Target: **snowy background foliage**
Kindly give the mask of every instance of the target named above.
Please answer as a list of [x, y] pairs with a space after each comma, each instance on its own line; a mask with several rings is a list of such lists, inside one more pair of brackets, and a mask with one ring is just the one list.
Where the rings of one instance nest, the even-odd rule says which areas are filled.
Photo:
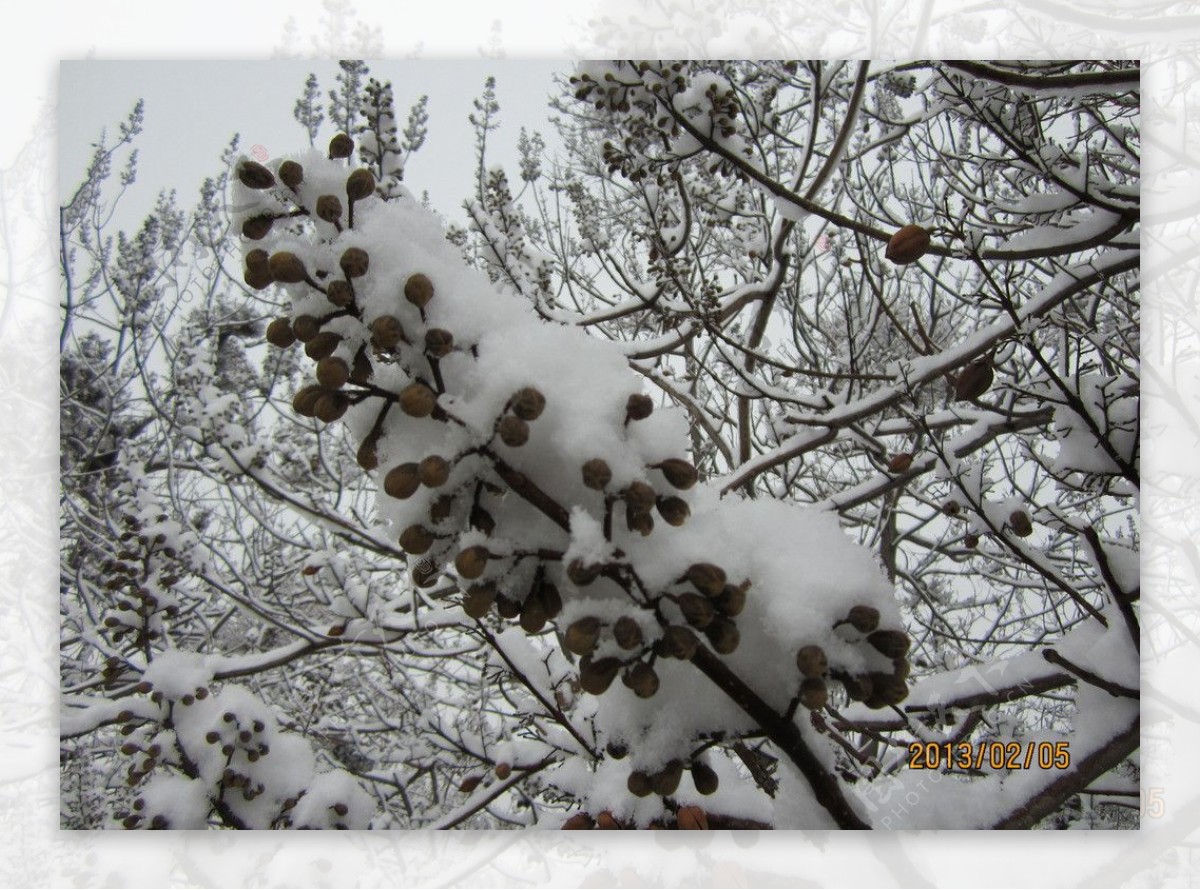
[[[135, 171], [140, 107], [105, 144], [62, 207], [62, 826], [67, 827], [1136, 827], [1139, 772], [1139, 75], [1129, 63], [584, 63], [561, 81], [548, 136], [522, 132], [518, 170], [489, 162], [489, 138], [502, 111], [489, 81], [474, 108], [477, 167], [460, 226], [437, 217], [404, 173], [433, 126], [419, 95], [405, 112], [364, 63], [344, 62], [335, 85], [302, 85], [295, 154], [261, 164], [232, 143], [192, 209], [165, 194], [135, 232], [109, 234], [106, 216]], [[910, 769], [914, 742], [929, 751], [1067, 750], [1070, 766], [1042, 770], [974, 759]]]

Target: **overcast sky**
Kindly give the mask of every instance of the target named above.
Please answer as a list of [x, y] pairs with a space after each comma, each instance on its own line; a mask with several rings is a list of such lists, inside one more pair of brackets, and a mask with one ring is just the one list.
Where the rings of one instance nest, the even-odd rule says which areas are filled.
[[[126, 227], [136, 226], [161, 189], [178, 189], [180, 205], [191, 207], [202, 179], [217, 172], [220, 155], [234, 133], [240, 134], [243, 153], [261, 145], [271, 159], [307, 148], [307, 136], [291, 113], [309, 73], [317, 74], [324, 96], [336, 85], [337, 62], [316, 60], [244, 61], [71, 61], [61, 63], [58, 104], [60, 195], [70, 194], [79, 183], [101, 130], [107, 128], [110, 142], [139, 97], [145, 100], [144, 133], [135, 141], [139, 150], [138, 179], [117, 222]], [[461, 200], [469, 196], [475, 161], [473, 137], [467, 118], [489, 75], [496, 76], [501, 128], [490, 138], [489, 162], [502, 164], [515, 182], [517, 175], [517, 140], [521, 126], [541, 132], [550, 141], [547, 105], [555, 72], [570, 71], [570, 61], [472, 59], [461, 61], [402, 60], [369, 63], [372, 77], [391, 81], [401, 127], [411, 106], [422, 94], [429, 94], [429, 137], [407, 166], [405, 182], [417, 195], [428, 189], [434, 209], [459, 220]], [[323, 139], [333, 133], [327, 120]]]

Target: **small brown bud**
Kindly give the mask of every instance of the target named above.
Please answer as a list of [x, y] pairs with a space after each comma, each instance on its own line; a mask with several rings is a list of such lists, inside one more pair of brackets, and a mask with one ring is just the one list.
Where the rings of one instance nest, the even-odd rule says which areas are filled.
[[518, 618], [521, 613], [521, 604], [515, 600], [502, 594], [497, 593], [495, 599], [495, 603], [498, 613], [501, 617], [509, 620]]
[[978, 535], [974, 533], [969, 533], [964, 536], [963, 542], [964, 546], [970, 549], [974, 549], [978, 546], [980, 539]]
[[660, 682], [657, 674], [650, 665], [644, 662], [637, 662], [626, 670], [622, 677], [623, 684], [641, 698], [650, 698], [658, 691]]
[[694, 486], [698, 477], [696, 468], [686, 460], [672, 458], [655, 465], [664, 475], [669, 483], [677, 489], [686, 490]]
[[331, 391], [326, 391], [318, 396], [313, 406], [314, 417], [325, 423], [333, 423], [344, 415], [349, 406], [349, 401], [343, 393]]
[[399, 405], [404, 413], [413, 417], [426, 417], [433, 413], [437, 400], [437, 394], [429, 387], [423, 383], [415, 382], [405, 387], [399, 394]]
[[269, 268], [273, 278], [277, 281], [285, 283], [298, 283], [306, 280], [307, 274], [303, 263], [293, 252], [281, 251], [271, 255], [269, 259]]
[[268, 214], [253, 217], [244, 221], [242, 227], [242, 235], [248, 239], [253, 240], [261, 240], [269, 233], [275, 220], [275, 216]]
[[320, 196], [317, 200], [315, 207], [316, 216], [325, 221], [331, 223], [340, 223], [342, 215], [343, 209], [340, 199], [337, 196], [325, 194]]
[[256, 248], [247, 252], [244, 259], [246, 268], [249, 270], [260, 271], [269, 275], [269, 255], [266, 250], [260, 248]]
[[342, 279], [335, 279], [326, 286], [326, 298], [335, 306], [339, 308], [343, 308], [349, 305], [353, 299], [353, 291], [349, 282]]
[[709, 626], [715, 617], [715, 610], [712, 600], [702, 595], [693, 593], [685, 593], [678, 596], [676, 601], [687, 623], [696, 629], [703, 630]]
[[311, 315], [304, 314], [296, 317], [292, 324], [292, 328], [297, 340], [306, 343], [318, 334], [321, 329], [319, 320], [315, 317]]
[[478, 787], [482, 780], [482, 776], [474, 775], [476, 776], [469, 776], [462, 780], [458, 789], [463, 793], [471, 793]]
[[531, 422], [537, 420], [543, 412], [546, 404], [544, 395], [537, 389], [532, 387], [526, 387], [517, 391], [510, 400], [510, 410], [518, 417], [525, 421]]
[[593, 563], [586, 563], [579, 557], [570, 562], [567, 569], [567, 575], [569, 580], [578, 587], [588, 586], [598, 578], [603, 567], [599, 564]]
[[887, 466], [889, 471], [893, 473], [902, 473], [908, 470], [912, 465], [914, 456], [910, 453], [900, 453], [892, 456], [889, 461]]
[[438, 568], [433, 564], [426, 562], [422, 562], [411, 570], [410, 576], [418, 588], [425, 589], [431, 587], [436, 584], [439, 573]]
[[656, 645], [656, 651], [663, 657], [676, 658], [682, 660], [690, 660], [694, 655], [699, 645], [698, 639], [693, 631], [686, 627], [678, 625], [672, 625], [667, 627], [662, 637]]
[[601, 491], [611, 482], [612, 472], [607, 462], [599, 458], [594, 458], [584, 463], [581, 468], [583, 483], [589, 489]]
[[668, 524], [677, 527], [684, 525], [690, 515], [690, 506], [681, 498], [673, 496], [657, 498], [657, 506], [659, 513]]
[[627, 780], [627, 787], [628, 791], [638, 797], [645, 797], [653, 793], [653, 784], [650, 776], [642, 771], [632, 771]]
[[412, 496], [417, 490], [420, 484], [419, 469], [417, 463], [409, 462], [397, 466], [388, 472], [384, 480], [384, 490], [389, 496], [399, 499], [406, 499]]
[[642, 420], [650, 416], [653, 411], [654, 405], [653, 401], [650, 397], [643, 394], [633, 394], [628, 397], [626, 408], [626, 421], [633, 420]]
[[878, 630], [867, 636], [867, 641], [871, 646], [884, 655], [892, 659], [905, 657], [909, 650], [911, 641], [905, 632], [896, 630]]
[[463, 610], [469, 617], [477, 619], [483, 618], [488, 612], [496, 600], [496, 588], [490, 584], [482, 584], [469, 586], [463, 598]]
[[430, 279], [422, 273], [417, 273], [410, 276], [405, 283], [404, 292], [405, 298], [412, 304], [418, 307], [424, 307], [432, 298], [434, 294], [434, 288]]
[[438, 488], [446, 483], [450, 475], [451, 467], [448, 461], [439, 455], [428, 455], [418, 466], [418, 474], [422, 484], [431, 488]]
[[970, 364], [958, 375], [955, 384], [955, 395], [958, 400], [971, 400], [979, 398], [989, 389], [994, 380], [994, 373], [990, 360], [985, 357]]
[[520, 625], [525, 632], [530, 635], [540, 633], [544, 628], [549, 618], [545, 603], [538, 590], [534, 590], [526, 598], [520, 607], [519, 620]]
[[621, 666], [620, 661], [615, 658], [605, 658], [594, 661], [589, 657], [584, 657], [580, 664], [580, 685], [584, 692], [594, 695], [601, 695], [607, 690], [616, 676]]
[[507, 415], [499, 422], [498, 433], [502, 442], [511, 447], [520, 447], [528, 441], [529, 435], [529, 428], [527, 423], [514, 415]]
[[501, 762], [494, 767], [494, 772], [497, 778], [503, 781], [511, 775], [512, 769], [511, 763]]
[[897, 265], [904, 265], [917, 261], [928, 251], [931, 241], [929, 232], [921, 226], [911, 224], [902, 227], [889, 240], [885, 253], [885, 258]]
[[962, 511], [962, 506], [956, 499], [950, 499], [945, 502], [942, 507], [943, 514], [949, 517], [957, 517]]
[[237, 174], [240, 181], [249, 188], [257, 190], [267, 189], [275, 184], [275, 176], [262, 164], [252, 160], [244, 160], [238, 165]]
[[674, 793], [678, 788], [682, 775], [683, 763], [677, 759], [671, 761], [651, 778], [654, 793], [666, 796]]
[[706, 627], [704, 631], [715, 651], [723, 655], [730, 654], [736, 650], [740, 642], [740, 633], [735, 623], [727, 618], [718, 616]]
[[736, 617], [741, 614], [745, 607], [748, 584], [737, 585], [726, 584], [721, 593], [715, 600], [715, 605], [720, 612], [727, 617]]
[[627, 756], [629, 752], [627, 746], [619, 742], [611, 741], [606, 744], [606, 751], [610, 757], [616, 760], [620, 760]]
[[361, 200], [373, 194], [375, 190], [375, 180], [371, 172], [364, 168], [359, 168], [351, 173], [346, 182], [346, 194], [351, 203]]
[[601, 626], [600, 619], [594, 616], [588, 616], [577, 620], [569, 625], [564, 634], [564, 644], [567, 650], [578, 656], [587, 656], [593, 652], [597, 643]]
[[329, 356], [318, 361], [316, 368], [316, 378], [319, 384], [327, 389], [334, 390], [341, 389], [350, 379], [350, 367], [344, 359], [334, 356]]
[[1012, 512], [1009, 517], [1009, 524], [1014, 533], [1021, 537], [1029, 537], [1033, 532], [1033, 527], [1031, 519], [1028, 513], [1023, 510], [1019, 509]]
[[727, 582], [726, 573], [719, 566], [709, 563], [697, 563], [690, 566], [684, 576], [685, 580], [692, 584], [700, 593], [713, 597], [719, 596], [723, 591]]
[[425, 335], [425, 352], [433, 358], [442, 358], [449, 354], [454, 348], [454, 337], [450, 331], [438, 328], [430, 328]]
[[633, 481], [625, 490], [622, 495], [627, 504], [641, 512], [647, 512], [654, 507], [656, 500], [656, 493], [650, 485], [641, 481]]
[[274, 279], [270, 272], [269, 268], [252, 268], [248, 267], [244, 270], [243, 279], [247, 285], [255, 290], [263, 290], [274, 283]]
[[289, 318], [276, 318], [266, 328], [266, 339], [272, 345], [278, 348], [285, 349], [291, 347], [296, 341]]
[[345, 133], [337, 133], [331, 140], [328, 147], [328, 155], [330, 159], [342, 159], [350, 157], [354, 149], [354, 144], [352, 139]]
[[408, 553], [412, 555], [421, 555], [425, 553], [432, 547], [434, 539], [432, 534], [421, 525], [411, 525], [402, 532], [399, 538], [399, 545]]
[[296, 191], [298, 187], [303, 180], [303, 168], [297, 161], [287, 160], [280, 164], [277, 171], [278, 178], [291, 190]]
[[392, 315], [384, 315], [375, 319], [370, 326], [372, 334], [372, 344], [381, 349], [390, 349], [396, 346], [404, 337], [404, 330], [400, 321]]
[[817, 677], [806, 677], [801, 684], [799, 694], [800, 703], [809, 710], [818, 710], [824, 707], [828, 700], [828, 691], [825, 682]]
[[364, 250], [357, 247], [349, 247], [342, 254], [339, 264], [347, 278], [357, 278], [366, 274], [369, 267], [369, 254]]
[[305, 343], [305, 352], [307, 356], [315, 361], [319, 361], [332, 355], [342, 340], [341, 335], [328, 331], [323, 331]]
[[650, 511], [630, 504], [626, 508], [626, 524], [630, 531], [636, 531], [645, 537], [653, 533], [654, 521]]
[[869, 633], [877, 629], [880, 619], [880, 612], [873, 607], [864, 605], [856, 605], [849, 610], [845, 622], [850, 624], [855, 629], [864, 634]]
[[456, 558], [455, 563], [456, 570], [461, 577], [468, 580], [473, 580], [480, 577], [486, 569], [489, 557], [488, 551], [483, 546], [472, 546], [461, 551]]
[[315, 408], [317, 400], [324, 394], [325, 390], [318, 385], [310, 385], [302, 388], [295, 393], [292, 400], [292, 406], [296, 413], [305, 417], [316, 417]]
[[643, 645], [643, 634], [639, 623], [633, 618], [629, 616], [620, 616], [613, 626], [613, 635], [619, 647], [625, 650], [637, 649]]
[[823, 649], [816, 645], [806, 645], [798, 651], [796, 659], [797, 667], [805, 677], [820, 677], [828, 671], [828, 659]]
[[699, 794], [708, 795], [715, 793], [719, 786], [719, 780], [717, 774], [710, 765], [700, 760], [692, 762], [691, 769], [693, 783]]

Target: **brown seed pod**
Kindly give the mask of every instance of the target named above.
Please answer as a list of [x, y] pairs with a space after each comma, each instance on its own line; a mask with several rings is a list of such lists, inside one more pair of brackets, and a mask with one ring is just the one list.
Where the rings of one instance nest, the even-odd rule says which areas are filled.
[[712, 600], [702, 595], [693, 593], [684, 593], [675, 598], [683, 616], [689, 625], [699, 630], [703, 630], [709, 626], [715, 617], [716, 612]]
[[878, 628], [880, 617], [879, 611], [873, 607], [865, 605], [856, 605], [849, 610], [845, 622], [850, 624], [855, 629], [862, 633], [870, 633]]
[[259, 190], [269, 188], [275, 184], [275, 178], [271, 171], [260, 163], [252, 160], [244, 160], [238, 165], [237, 174], [242, 184], [252, 189]]
[[352, 287], [348, 281], [341, 279], [335, 279], [326, 286], [326, 297], [330, 303], [339, 308], [343, 308], [349, 305], [352, 301], [354, 296]]
[[399, 404], [403, 412], [412, 417], [426, 417], [433, 413], [437, 400], [437, 394], [429, 387], [423, 383], [415, 382], [405, 387], [399, 394]]
[[390, 349], [396, 346], [405, 336], [403, 326], [398, 319], [390, 315], [384, 315], [376, 318], [370, 325], [372, 336], [372, 344], [380, 349]]
[[806, 677], [801, 684], [798, 696], [801, 704], [809, 710], [818, 710], [824, 707], [828, 700], [828, 691], [825, 682], [817, 677]]
[[311, 339], [319, 334], [321, 329], [319, 320], [315, 317], [310, 315], [305, 314], [296, 317], [292, 324], [292, 329], [298, 341], [307, 343]]
[[614, 759], [618, 760], [622, 759], [628, 755], [628, 747], [621, 743], [611, 741], [606, 744], [606, 752]]
[[486, 536], [491, 536], [494, 532], [496, 523], [492, 515], [484, 508], [478, 504], [472, 504], [469, 515], [469, 522], [471, 527], [483, 532]]
[[[350, 368], [346, 361], [339, 357], [331, 356], [319, 360], [316, 367], [316, 377], [319, 384], [327, 389], [334, 390], [341, 389], [350, 379]], [[316, 340], [310, 341], [310, 345]]]
[[575, 558], [569, 564], [567, 570], [567, 577], [574, 584], [579, 587], [587, 586], [594, 582], [602, 570], [602, 565], [595, 563], [586, 563], [580, 558]]
[[448, 479], [451, 468], [449, 462], [439, 455], [429, 455], [421, 461], [418, 467], [418, 474], [422, 484], [431, 488], [436, 488], [445, 484]]
[[597, 828], [603, 830], [622, 830], [623, 826], [613, 816], [610, 811], [605, 810], [598, 814], [597, 819]]
[[1033, 527], [1031, 519], [1028, 513], [1023, 510], [1019, 509], [1013, 511], [1009, 517], [1009, 524], [1015, 535], [1023, 537], [1029, 537], [1033, 532]]
[[962, 506], [956, 499], [948, 499], [942, 506], [942, 510], [943, 514], [949, 517], [957, 517], [962, 511]]
[[511, 775], [512, 769], [511, 763], [501, 762], [494, 767], [494, 773], [498, 779], [503, 781]]
[[328, 155], [330, 159], [342, 159], [350, 157], [354, 149], [354, 144], [352, 139], [345, 133], [338, 133], [332, 137], [328, 147]]
[[491, 608], [496, 598], [496, 587], [491, 584], [481, 584], [469, 586], [464, 595], [463, 604], [464, 611], [469, 617], [477, 619], [483, 618]]
[[911, 467], [914, 457], [911, 453], [900, 453], [892, 456], [887, 465], [888, 470], [893, 473], [902, 473], [906, 471]]
[[806, 645], [797, 652], [796, 662], [799, 670], [805, 677], [820, 677], [828, 671], [828, 659], [823, 649], [816, 645]]
[[515, 600], [502, 594], [496, 593], [495, 602], [498, 614], [503, 618], [511, 620], [517, 618], [521, 613], [521, 604]]
[[613, 624], [613, 634], [618, 646], [624, 650], [638, 649], [643, 643], [643, 634], [640, 626], [636, 620], [629, 616], [622, 616]]
[[441, 496], [434, 500], [430, 507], [430, 518], [435, 523], [440, 523], [450, 516], [454, 507], [454, 496], [448, 494]]
[[685, 524], [690, 515], [690, 506], [681, 498], [673, 496], [657, 498], [657, 508], [659, 513], [668, 524], [678, 528]]
[[745, 607], [748, 584], [738, 585], [726, 584], [721, 593], [715, 600], [715, 604], [718, 610], [724, 615], [731, 618], [736, 617], [741, 614]]
[[627, 780], [627, 787], [628, 791], [638, 797], [645, 797], [653, 793], [653, 784], [650, 776], [644, 772], [640, 771], [632, 771]]
[[678, 788], [682, 777], [683, 765], [682, 761], [674, 759], [651, 777], [653, 792], [665, 796], [673, 794]]
[[285, 318], [276, 318], [266, 328], [266, 339], [272, 345], [278, 348], [285, 349], [290, 347], [297, 341], [289, 319]]
[[399, 544], [408, 554], [418, 556], [427, 552], [433, 546], [434, 536], [422, 526], [414, 524], [406, 528], [399, 537]]
[[885, 258], [897, 265], [904, 265], [917, 261], [928, 251], [931, 241], [929, 232], [921, 226], [912, 224], [904, 226], [895, 233], [889, 241], [885, 252]]
[[373, 367], [367, 353], [365, 345], [359, 348], [355, 355], [351, 369], [351, 381], [361, 385], [365, 385], [371, 381], [373, 377]]
[[461, 551], [456, 558], [455, 567], [460, 577], [469, 580], [480, 578], [488, 566], [489, 552], [482, 546], [472, 546]]
[[315, 406], [317, 399], [326, 391], [318, 385], [310, 385], [302, 388], [293, 395], [292, 406], [296, 413], [306, 417], [315, 417]]
[[648, 536], [653, 532], [654, 524], [653, 518], [649, 511], [631, 505], [627, 505], [626, 510], [626, 524], [629, 530], [638, 532], [643, 536]]
[[884, 655], [892, 659], [905, 657], [909, 650], [911, 642], [908, 636], [905, 632], [897, 630], [878, 630], [867, 636], [867, 641], [871, 646]]
[[298, 187], [303, 180], [303, 168], [298, 162], [290, 160], [286, 160], [278, 166], [277, 174], [280, 181], [293, 191], [296, 191]]
[[270, 271], [275, 280], [284, 283], [298, 283], [306, 280], [307, 274], [303, 263], [293, 252], [281, 251], [271, 255], [268, 262]]
[[408, 277], [404, 287], [405, 298], [412, 304], [418, 307], [424, 307], [432, 298], [434, 294], [434, 288], [430, 279], [422, 273], [416, 273]]
[[630, 420], [642, 420], [650, 416], [653, 411], [654, 405], [653, 401], [650, 397], [643, 394], [633, 394], [628, 397], [626, 408], [626, 423]]
[[671, 625], [666, 628], [662, 637], [656, 645], [656, 651], [662, 657], [676, 658], [682, 660], [691, 660], [700, 644], [693, 630], [679, 625]]
[[325, 423], [331, 423], [341, 418], [349, 407], [349, 401], [342, 393], [333, 391], [324, 391], [316, 400], [313, 407], [315, 417]]
[[514, 415], [506, 415], [500, 422], [498, 426], [498, 433], [502, 442], [511, 447], [522, 447], [529, 439], [529, 428], [527, 423]]
[[589, 657], [581, 658], [579, 679], [582, 690], [593, 695], [601, 695], [608, 689], [620, 669], [621, 663], [617, 658], [604, 658], [597, 660], [593, 660]]
[[718, 616], [714, 618], [704, 631], [715, 651], [723, 655], [730, 654], [736, 650], [740, 642], [740, 632], [735, 623], [727, 618]]
[[343, 211], [342, 203], [336, 195], [330, 195], [321, 195], [317, 200], [315, 207], [316, 216], [325, 221], [331, 223], [340, 223]]
[[520, 609], [520, 625], [527, 634], [535, 634], [541, 632], [549, 619], [549, 615], [539, 590], [535, 589], [526, 598]]
[[717, 597], [723, 592], [727, 581], [726, 573], [717, 565], [710, 563], [695, 563], [688, 568], [683, 578], [690, 583], [701, 593], [711, 597]]
[[427, 354], [435, 358], [443, 358], [453, 350], [454, 340], [452, 333], [444, 329], [432, 328], [425, 333], [425, 350]]
[[356, 453], [356, 461], [363, 470], [371, 471], [377, 468], [379, 464], [377, 445], [378, 437], [370, 435], [364, 439]]
[[719, 788], [719, 780], [717, 774], [710, 765], [700, 759], [692, 762], [691, 767], [692, 781], [697, 791], [703, 795], [711, 795]]
[[552, 619], [557, 618], [561, 612], [563, 607], [561, 596], [556, 586], [548, 581], [543, 581], [539, 589], [540, 596], [548, 615]]
[[459, 786], [459, 790], [463, 793], [471, 793], [478, 787], [482, 780], [482, 776], [474, 775], [466, 777], [462, 780]]
[[418, 490], [420, 483], [418, 464], [414, 462], [408, 462], [395, 467], [387, 473], [384, 479], [384, 489], [386, 494], [396, 499], [408, 499]]
[[375, 180], [371, 172], [363, 167], [352, 172], [346, 180], [346, 194], [351, 203], [361, 200], [373, 194], [375, 190]]
[[357, 247], [350, 247], [345, 250], [340, 258], [339, 265], [347, 278], [353, 278], [360, 277], [366, 274], [369, 268], [369, 254], [364, 250]]
[[622, 681], [625, 686], [630, 689], [640, 698], [651, 698], [658, 691], [660, 683], [658, 676], [651, 666], [644, 662], [636, 662], [625, 671], [622, 676]]
[[709, 825], [705, 811], [700, 807], [693, 805], [679, 807], [676, 813], [676, 820], [677, 828], [681, 830], [709, 830]]
[[864, 675], [838, 677], [842, 680], [848, 696], [853, 700], [866, 702], [872, 695], [874, 690], [874, 685], [869, 675]]
[[979, 398], [989, 389], [994, 380], [994, 373], [990, 360], [986, 358], [975, 361], [965, 367], [955, 380], [955, 397], [959, 400], [971, 400]]
[[305, 354], [315, 361], [319, 361], [332, 355], [342, 339], [341, 335], [331, 332], [323, 331], [305, 343]]
[[434, 586], [437, 582], [439, 572], [436, 566], [426, 561], [422, 561], [410, 571], [410, 576], [417, 587], [424, 589]]
[[260, 271], [269, 275], [269, 255], [266, 250], [259, 248], [255, 248], [246, 253], [244, 260], [246, 269], [258, 272]]
[[270, 273], [269, 269], [257, 269], [245, 268], [243, 275], [243, 280], [247, 285], [255, 290], [263, 290], [273, 284], [274, 280]]
[[270, 231], [274, 223], [275, 217], [271, 215], [259, 215], [248, 219], [243, 222], [242, 229], [242, 235], [248, 239], [253, 240], [260, 240], [265, 237]]
[[873, 673], [869, 675], [873, 689], [872, 694], [863, 702], [870, 708], [879, 708], [897, 705], [904, 701], [908, 695], [908, 689], [906, 681], [902, 677], [881, 673]]
[[689, 462], [682, 459], [672, 458], [653, 466], [662, 472], [669, 483], [677, 489], [686, 490], [694, 486], [698, 477], [696, 468]]
[[911, 663], [905, 658], [893, 659], [893, 676], [905, 680], [911, 675]]
[[597, 644], [601, 627], [601, 620], [594, 616], [588, 616], [577, 620], [569, 625], [564, 634], [564, 644], [568, 651], [579, 656], [588, 656], [593, 652]]
[[657, 494], [650, 485], [641, 481], [634, 481], [623, 491], [622, 496], [627, 505], [636, 509], [641, 512], [647, 512], [655, 506]]
[[562, 825], [560, 830], [590, 830], [594, 827], [595, 823], [591, 816], [586, 813], [578, 813], [567, 819]]
[[612, 472], [607, 462], [599, 458], [594, 458], [584, 463], [581, 469], [583, 484], [589, 489], [603, 491], [612, 480]]
[[509, 402], [509, 408], [514, 415], [527, 422], [536, 421], [543, 413], [546, 403], [544, 395], [537, 389], [533, 387], [525, 387], [515, 392]]
[[963, 542], [964, 546], [970, 549], [974, 549], [978, 546], [980, 539], [978, 535], [973, 533], [969, 533], [964, 536]]

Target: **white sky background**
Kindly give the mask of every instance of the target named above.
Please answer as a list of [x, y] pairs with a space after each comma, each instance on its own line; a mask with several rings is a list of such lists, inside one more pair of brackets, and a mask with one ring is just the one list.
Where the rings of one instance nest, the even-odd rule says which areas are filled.
[[[448, 0], [432, 3], [354, 0], [354, 19], [381, 30], [381, 53], [336, 52], [324, 34], [326, 10], [321, 0], [293, 0], [285, 5], [243, 0], [36, 0], [5, 4], [0, 37], [0, 87], [6, 123], [0, 130], [0, 349], [0, 598], [0, 733], [0, 884], [7, 886], [339, 886], [460, 885], [823, 886], [1199, 886], [1200, 722], [1194, 715], [1200, 646], [1192, 626], [1200, 587], [1181, 545], [1200, 536], [1200, 499], [1179, 489], [1196, 478], [1194, 425], [1200, 422], [1200, 370], [1187, 329], [1200, 329], [1195, 293], [1200, 195], [1200, 81], [1195, 78], [1200, 0], [1111, 4], [1103, 0], [1003, 0], [983, 5], [964, 0], [836, 0], [572, 0], [556, 3]], [[303, 836], [172, 833], [155, 837], [57, 831], [57, 392], [58, 294], [55, 159], [59, 143], [53, 126], [61, 59], [266, 59], [284, 54], [478, 59], [503, 52], [514, 58], [745, 57], [1142, 58], [1144, 71], [1146, 352], [1177, 392], [1146, 396], [1145, 415], [1165, 425], [1147, 442], [1147, 547], [1143, 757], [1146, 815], [1141, 832], [908, 833], [874, 838], [801, 832], [741, 833], [735, 845], [724, 831], [668, 840], [655, 833], [426, 834]], [[197, 136], [199, 168], [179, 171], [180, 204], [187, 207], [234, 129], [278, 155], [301, 147], [305, 138], [290, 113], [311, 62], [281, 88], [278, 126], [296, 142], [280, 148], [236, 120]], [[95, 99], [113, 103], [95, 122], [114, 128], [145, 89]], [[464, 119], [483, 77], [474, 77], [458, 113], [431, 108], [431, 137], [453, 117]], [[437, 157], [428, 146], [413, 161], [406, 179], [420, 193], [419, 165]], [[400, 110], [417, 96], [386, 70], [375, 71], [394, 80]], [[1177, 152], [1190, 162], [1169, 177], [1154, 176]], [[510, 119], [516, 105], [500, 75], [501, 115]], [[150, 152], [143, 152], [142, 186], [154, 196]], [[286, 21], [294, 15], [299, 39], [281, 47]], [[151, 137], [156, 104], [147, 92], [147, 137]], [[85, 145], [100, 131], [79, 117]]]
[[[202, 180], [220, 170], [220, 156], [235, 132], [240, 134], [239, 150], [247, 154], [259, 144], [274, 158], [308, 148], [307, 132], [295, 121], [292, 110], [310, 72], [318, 75], [324, 109], [340, 69], [336, 62], [323, 60], [217, 61], [65, 61], [61, 64], [58, 101], [59, 157], [59, 193], [65, 200], [80, 183], [102, 128], [111, 144], [139, 96], [145, 99], [145, 128], [133, 145], [139, 150], [137, 182], [122, 199], [117, 224], [129, 231], [138, 225], [161, 189], [177, 189], [180, 207], [193, 206]], [[546, 108], [556, 72], [569, 72], [573, 64], [566, 60], [465, 60], [368, 61], [371, 77], [392, 83], [398, 126], [403, 129], [409, 109], [421, 95], [428, 94], [428, 137], [406, 166], [405, 183], [418, 197], [427, 189], [433, 209], [463, 224], [462, 201], [471, 196], [476, 161], [474, 135], [468, 118], [488, 76], [495, 76], [501, 128], [489, 134], [487, 164], [503, 166], [515, 191], [520, 189], [517, 142], [521, 127], [540, 132], [551, 146], [556, 141]], [[334, 131], [327, 115], [318, 144], [324, 144]]]

